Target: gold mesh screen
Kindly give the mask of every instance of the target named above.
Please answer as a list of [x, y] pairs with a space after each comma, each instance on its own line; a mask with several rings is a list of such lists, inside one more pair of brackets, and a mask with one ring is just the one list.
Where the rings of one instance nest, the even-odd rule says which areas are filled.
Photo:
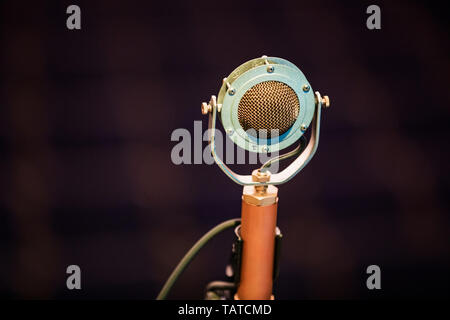
[[[267, 133], [267, 138], [272, 138], [283, 134], [289, 130], [296, 120], [299, 114], [300, 108], [298, 97], [292, 88], [282, 82], [276, 81], [266, 81], [257, 84], [252, 87], [244, 94], [239, 103], [238, 108], [238, 119], [244, 130], [252, 129], [256, 130], [256, 135], [258, 135], [260, 129], [265, 129]], [[278, 134], [271, 134], [271, 129], [279, 129]], [[250, 130], [249, 134], [255, 135]]]

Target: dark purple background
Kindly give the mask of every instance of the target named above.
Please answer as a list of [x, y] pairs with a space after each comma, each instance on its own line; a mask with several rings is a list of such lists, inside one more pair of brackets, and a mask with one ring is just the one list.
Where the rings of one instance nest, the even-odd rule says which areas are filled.
[[[314, 0], [310, 1], [193, 2], [145, 1], [2, 1], [1, 27], [0, 168], [0, 295], [7, 298], [154, 298], [179, 259], [200, 236], [217, 223], [240, 215], [240, 189], [214, 165], [175, 165], [170, 161], [171, 133], [176, 127], [193, 131], [193, 120], [206, 120], [200, 113], [200, 103], [218, 92], [221, 80], [241, 63], [264, 54], [286, 58], [301, 68], [316, 91], [330, 95], [333, 107], [323, 113], [321, 141], [317, 155], [299, 176], [279, 188], [279, 226], [284, 234], [280, 277], [274, 291], [277, 299], [397, 297], [440, 297], [449, 295], [449, 137], [449, 30], [447, 13], [441, 8], [402, 1], [351, 2]], [[170, 298], [201, 298], [207, 281], [222, 279], [233, 236], [230, 231], [214, 240], [204, 249], [175, 286]], [[365, 268], [372, 263], [382, 267], [382, 291], [370, 293], [365, 286]], [[65, 267], [77, 263], [82, 269], [82, 291], [70, 291], [65, 288]], [[66, 6], [78, 3], [82, 12], [82, 31], [66, 30]], [[379, 4], [382, 12], [382, 30], [371, 31], [366, 28], [367, 5]]]

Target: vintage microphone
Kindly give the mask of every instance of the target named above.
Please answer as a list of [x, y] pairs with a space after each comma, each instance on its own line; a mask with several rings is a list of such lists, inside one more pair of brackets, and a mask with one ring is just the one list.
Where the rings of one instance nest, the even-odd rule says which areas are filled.
[[[278, 193], [277, 185], [287, 182], [305, 167], [317, 149], [319, 140], [321, 108], [330, 106], [329, 98], [313, 91], [304, 74], [294, 65], [285, 59], [264, 56], [249, 61], [236, 68], [223, 82], [217, 98], [212, 96], [209, 103], [202, 103], [202, 113], [209, 116], [210, 147], [214, 160], [224, 173], [235, 182], [244, 186], [242, 198], [241, 224], [239, 234], [243, 243], [238, 288], [235, 298], [240, 300], [273, 299], [272, 290], [273, 282]], [[312, 123], [311, 136], [306, 147], [302, 145], [289, 153], [271, 160], [259, 169], [253, 171], [251, 175], [241, 175], [234, 172], [217, 156], [215, 140], [217, 117], [218, 113], [226, 133], [233, 142], [242, 148], [251, 152], [264, 153], [273, 152], [289, 147], [301, 138], [305, 141], [303, 134]], [[299, 155], [290, 165], [280, 172], [272, 173], [267, 169], [271, 162], [291, 157]]]

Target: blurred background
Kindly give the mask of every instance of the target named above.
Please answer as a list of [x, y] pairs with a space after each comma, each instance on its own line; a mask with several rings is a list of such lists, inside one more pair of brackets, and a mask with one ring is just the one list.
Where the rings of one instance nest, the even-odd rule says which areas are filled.
[[[1, 1], [0, 111], [0, 296], [4, 298], [76, 299], [95, 298], [153, 299], [181, 257], [201, 235], [223, 220], [239, 216], [241, 190], [214, 165], [173, 165], [170, 155], [175, 142], [169, 140], [174, 129], [183, 127], [193, 133], [193, 120], [208, 121], [200, 114], [200, 103], [218, 92], [222, 79], [243, 62], [264, 54], [288, 59], [303, 71], [314, 89], [330, 96], [333, 106], [323, 113], [321, 140], [317, 155], [299, 176], [279, 188], [279, 225], [284, 235], [280, 276], [273, 291], [277, 299], [311, 299], [448, 297], [450, 289], [449, 148], [449, 22], [446, 11], [427, 2], [281, 1], [236, 2], [140, 1]], [[230, 230], [211, 242], [197, 257], [173, 289], [170, 299], [200, 299], [208, 281], [222, 279], [234, 237]], [[66, 290], [66, 267], [72, 264], [81, 266], [82, 290]], [[366, 290], [366, 267], [372, 264], [381, 266], [381, 291]], [[66, 8], [73, 3], [81, 7], [81, 30], [71, 31], [66, 28]], [[366, 7], [371, 4], [380, 5], [382, 30], [366, 29]]]

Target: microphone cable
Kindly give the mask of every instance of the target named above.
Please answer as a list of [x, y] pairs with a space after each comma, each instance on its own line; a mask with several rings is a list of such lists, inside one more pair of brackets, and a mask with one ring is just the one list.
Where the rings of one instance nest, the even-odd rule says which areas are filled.
[[165, 300], [170, 291], [174, 284], [182, 273], [198, 253], [203, 246], [207, 243], [214, 237], [220, 233], [226, 230], [240, 225], [241, 219], [237, 218], [238, 219], [231, 219], [221, 223], [206, 233], [203, 237], [199, 239], [185, 255], [178, 264], [169, 277], [162, 288], [157, 297], [156, 300]]
[[284, 160], [299, 154], [303, 152], [306, 146], [306, 139], [303, 135], [300, 139], [300, 144], [293, 150], [289, 152], [279, 156], [270, 159], [263, 164], [259, 170], [261, 171], [259, 172], [264, 172], [265, 170], [263, 169], [268, 169], [273, 163]]

